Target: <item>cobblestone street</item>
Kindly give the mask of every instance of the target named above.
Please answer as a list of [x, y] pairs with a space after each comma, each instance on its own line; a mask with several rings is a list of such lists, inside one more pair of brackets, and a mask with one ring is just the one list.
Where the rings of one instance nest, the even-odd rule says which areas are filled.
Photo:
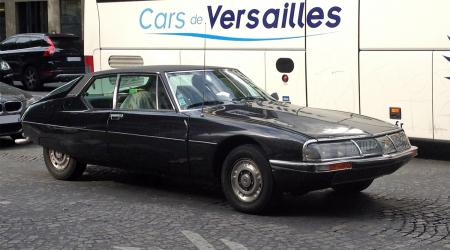
[[34, 145], [15, 145], [5, 139], [0, 139], [0, 249], [84, 249], [88, 248], [105, 249], [309, 249], [450, 249], [449, 227], [450, 223], [450, 162], [417, 159], [394, 174], [377, 180], [367, 191], [354, 197], [339, 196], [330, 190], [316, 192], [303, 196], [285, 196], [279, 208], [266, 216], [253, 216], [234, 211], [226, 202], [220, 192], [193, 185], [166, 180], [159, 184], [155, 184], [145, 176], [91, 165], [81, 181], [71, 182], [56, 181], [48, 174], [43, 161], [41, 148]]

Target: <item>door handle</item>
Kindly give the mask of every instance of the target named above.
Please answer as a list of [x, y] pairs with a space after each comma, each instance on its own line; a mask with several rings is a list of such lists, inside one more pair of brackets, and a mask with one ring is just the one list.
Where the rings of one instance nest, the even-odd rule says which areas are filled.
[[117, 120], [115, 121], [119, 120], [122, 120], [124, 116], [123, 114], [110, 114], [110, 119], [113, 120]]

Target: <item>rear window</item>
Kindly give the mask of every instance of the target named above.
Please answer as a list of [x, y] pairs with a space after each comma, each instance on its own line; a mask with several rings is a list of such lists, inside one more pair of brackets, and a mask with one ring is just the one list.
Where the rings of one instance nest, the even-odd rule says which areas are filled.
[[81, 42], [79, 38], [75, 37], [50, 37], [50, 38], [55, 46], [56, 48], [65, 49], [76, 49], [81, 50]]

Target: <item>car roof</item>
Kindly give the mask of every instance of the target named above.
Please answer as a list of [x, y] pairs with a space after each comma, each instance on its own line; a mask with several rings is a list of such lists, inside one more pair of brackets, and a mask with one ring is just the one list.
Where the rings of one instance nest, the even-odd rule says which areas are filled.
[[197, 65], [160, 65], [156, 66], [146, 66], [127, 68], [115, 69], [103, 71], [95, 72], [90, 74], [91, 76], [95, 76], [111, 74], [130, 73], [164, 73], [168, 72], [187, 71], [207, 70], [222, 69], [228, 69], [228, 67], [205, 66]]
[[111, 74], [120, 74], [151, 73], [164, 73], [171, 72], [194, 71], [208, 70], [221, 69], [233, 69], [228, 67], [207, 66], [195, 65], [160, 65], [156, 66], [146, 66], [127, 68], [116, 69], [101, 71], [85, 74], [84, 78], [69, 92], [68, 96], [75, 96], [80, 94], [81, 92], [91, 80], [93, 78], [101, 76], [107, 76]]

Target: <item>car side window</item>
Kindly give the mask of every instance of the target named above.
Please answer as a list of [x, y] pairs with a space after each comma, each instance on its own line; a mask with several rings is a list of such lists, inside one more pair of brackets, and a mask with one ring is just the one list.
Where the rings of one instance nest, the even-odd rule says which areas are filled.
[[157, 75], [125, 75], [120, 77], [120, 82], [117, 100], [117, 109], [122, 110], [172, 110], [172, 106], [162, 83], [158, 79]]
[[114, 93], [115, 87], [117, 79], [117, 75], [109, 75], [109, 76], [98, 78], [91, 82], [91, 84], [88, 89], [84, 92], [83, 97], [94, 109], [113, 109]]
[[122, 110], [157, 110], [157, 96], [156, 98], [157, 79], [156, 75], [148, 75], [144, 76], [136, 75], [125, 75], [120, 77], [119, 88], [117, 102], [117, 109]]
[[29, 47], [31, 39], [30, 37], [19, 37], [16, 42], [16, 45], [17, 49], [24, 49]]
[[2, 42], [1, 46], [1, 50], [3, 51], [15, 49], [15, 43], [17, 40], [16, 36], [8, 39], [3, 42]]

